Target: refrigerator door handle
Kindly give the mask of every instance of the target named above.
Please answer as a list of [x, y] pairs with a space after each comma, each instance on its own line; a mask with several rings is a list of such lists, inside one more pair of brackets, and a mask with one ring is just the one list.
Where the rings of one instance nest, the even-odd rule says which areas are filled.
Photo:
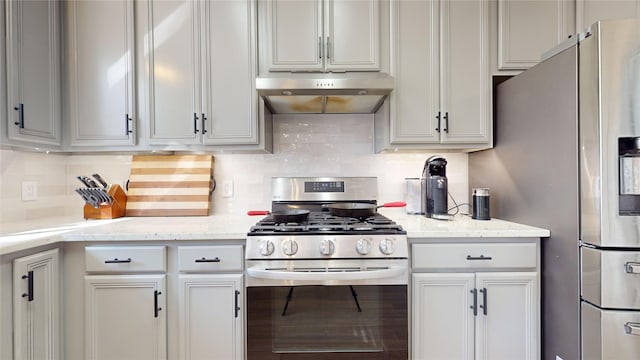
[[640, 274], [640, 263], [636, 262], [626, 262], [625, 265], [625, 269], [627, 273], [634, 274]]
[[624, 326], [625, 327], [625, 331], [627, 334], [640, 336], [640, 323], [627, 322]]

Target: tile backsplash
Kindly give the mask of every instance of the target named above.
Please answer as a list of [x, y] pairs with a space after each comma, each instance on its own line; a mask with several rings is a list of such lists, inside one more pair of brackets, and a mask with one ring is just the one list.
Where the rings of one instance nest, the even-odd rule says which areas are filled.
[[[270, 208], [271, 178], [277, 176], [374, 176], [378, 178], [379, 188], [379, 202], [404, 200], [404, 177], [420, 177], [425, 160], [435, 153], [427, 152], [406, 152], [375, 154], [373, 148], [373, 123], [370, 115], [279, 115], [274, 118], [274, 154], [214, 154], [214, 174], [218, 187], [212, 198], [214, 214], [243, 214], [250, 210]], [[76, 216], [82, 218], [82, 200], [73, 190], [81, 185], [75, 176], [99, 173], [110, 182], [123, 184], [130, 175], [131, 155], [65, 155], [7, 150], [0, 150], [0, 223], [30, 220], [52, 216]], [[448, 160], [447, 171], [450, 193], [458, 203], [466, 203], [468, 199], [468, 155], [463, 153], [440, 153]], [[21, 185], [22, 181], [36, 181], [38, 185], [38, 199], [33, 201], [21, 201]], [[223, 197], [222, 184], [226, 181], [233, 182], [234, 192], [232, 197]]]

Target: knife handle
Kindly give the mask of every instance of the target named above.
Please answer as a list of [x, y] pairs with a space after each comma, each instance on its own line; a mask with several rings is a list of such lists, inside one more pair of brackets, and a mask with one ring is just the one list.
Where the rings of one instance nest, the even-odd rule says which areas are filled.
[[97, 180], [100, 184], [101, 185], [106, 189], [108, 186], [108, 184], [100, 175], [96, 173], [97, 174], [92, 174], [93, 178]]

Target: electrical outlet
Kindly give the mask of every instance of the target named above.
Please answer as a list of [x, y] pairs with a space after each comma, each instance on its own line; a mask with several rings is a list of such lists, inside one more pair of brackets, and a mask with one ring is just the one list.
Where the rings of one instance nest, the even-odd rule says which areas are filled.
[[234, 189], [233, 180], [224, 180], [223, 183], [223, 197], [228, 198], [233, 197], [234, 191]]
[[33, 201], [37, 200], [38, 196], [38, 185], [36, 181], [23, 181], [21, 185], [21, 199], [24, 201]]

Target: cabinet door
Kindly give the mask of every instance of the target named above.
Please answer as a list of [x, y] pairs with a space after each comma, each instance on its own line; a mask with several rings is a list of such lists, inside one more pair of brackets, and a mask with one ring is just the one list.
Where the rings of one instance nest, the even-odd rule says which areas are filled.
[[[149, 22], [147, 30], [150, 36], [145, 37], [147, 51], [146, 58], [148, 72], [147, 77], [149, 112], [149, 126], [147, 138], [150, 144], [160, 145], [179, 144], [199, 144], [202, 140], [202, 114], [200, 100], [200, 88], [199, 69], [200, 63], [199, 50], [200, 34], [198, 17], [200, 16], [198, 2], [189, 0], [178, 0], [166, 1], [148, 1]], [[228, 36], [236, 36], [230, 30]], [[225, 84], [231, 89], [233, 84]]]
[[545, 1], [528, 0], [524, 1], [498, 0], [498, 70], [524, 70], [535, 65], [540, 61], [541, 55], [566, 39], [574, 33], [573, 8], [570, 1], [563, 0]]
[[576, 32], [583, 32], [586, 28], [599, 20], [620, 19], [635, 17], [640, 17], [640, 0], [576, 0]]
[[244, 357], [243, 316], [242, 304], [244, 304], [242, 274], [224, 274], [222, 275], [180, 275], [178, 280], [179, 286], [179, 337], [180, 359], [190, 360], [214, 358], [219, 359], [240, 360]]
[[57, 146], [61, 145], [61, 131], [60, 34], [60, 2], [56, 0], [6, 1], [7, 31], [7, 55], [8, 135], [11, 140], [19, 140]]
[[255, 2], [251, 0], [237, 0], [235, 1], [203, 1], [201, 6], [205, 15], [202, 30], [203, 45], [202, 50], [202, 94], [204, 130], [204, 144], [216, 145], [259, 144], [258, 134], [257, 97], [255, 90], [256, 67], [255, 56], [256, 43], [255, 30], [256, 17]]
[[325, 50], [326, 70], [330, 71], [343, 70], [371, 70], [375, 71], [380, 69], [379, 59], [380, 29], [379, 0], [364, 0], [360, 1], [346, 0], [325, 0], [324, 22]]
[[479, 309], [476, 325], [477, 360], [490, 360], [511, 359], [534, 360], [539, 359], [539, 293], [536, 272], [515, 273], [509, 272], [502, 273], [476, 273]]
[[68, 21], [69, 31], [70, 100], [71, 146], [110, 146], [131, 145], [135, 144], [135, 114], [133, 81], [135, 77], [134, 70], [134, 43], [133, 0], [101, 1], [68, 1], [69, 11]]
[[441, 138], [441, 142], [445, 144], [486, 144], [491, 141], [492, 119], [491, 99], [492, 89], [489, 59], [489, 0], [450, 0], [441, 2], [441, 65]]
[[134, 359], [139, 360], [166, 359], [166, 304], [164, 291], [165, 283], [165, 275], [94, 275], [85, 277], [85, 358], [93, 360]]
[[322, 30], [323, 22], [323, 11], [322, 0], [301, 1], [297, 0], [269, 0], [267, 6], [266, 20], [267, 38], [267, 59], [269, 71], [322, 71], [324, 64], [323, 60], [325, 41]]
[[398, 105], [390, 113], [390, 144], [410, 144], [439, 143], [440, 136], [437, 130], [437, 117], [439, 109], [439, 32], [439, 6], [437, 1], [399, 1], [394, 3], [393, 10], [393, 19], [395, 38], [394, 60], [392, 64], [397, 64], [392, 72], [396, 80], [396, 86], [391, 95], [391, 101]]
[[473, 273], [418, 273], [412, 275], [412, 334], [412, 359], [429, 360], [451, 359], [474, 360], [474, 291], [475, 280]]
[[14, 346], [14, 359], [60, 359], [60, 352], [59, 335], [61, 331], [59, 319], [60, 317], [59, 300], [59, 257], [57, 248], [49, 251], [39, 253], [14, 260], [13, 266]]

